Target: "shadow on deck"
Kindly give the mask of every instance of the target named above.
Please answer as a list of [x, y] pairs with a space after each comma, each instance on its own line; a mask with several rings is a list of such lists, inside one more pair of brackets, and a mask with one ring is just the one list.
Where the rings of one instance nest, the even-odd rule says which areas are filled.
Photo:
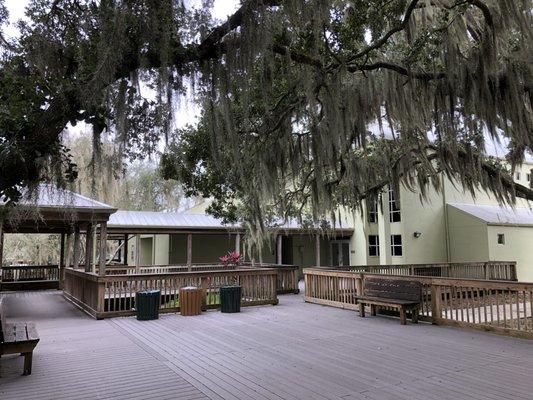
[[158, 321], [138, 321], [132, 317], [95, 321], [64, 300], [59, 291], [7, 293], [7, 320], [33, 320], [42, 338], [34, 353], [33, 375], [21, 377], [22, 357], [6, 356], [0, 360], [0, 399], [142, 399], [146, 398], [213, 399], [475, 399], [532, 399], [531, 367], [533, 362], [533, 347], [530, 341], [425, 324], [400, 326], [397, 320], [383, 317], [361, 318], [351, 311], [304, 303], [300, 295], [282, 295], [278, 306], [248, 307], [239, 314], [223, 314], [211, 310], [198, 317], [184, 317], [174, 314], [162, 315]]

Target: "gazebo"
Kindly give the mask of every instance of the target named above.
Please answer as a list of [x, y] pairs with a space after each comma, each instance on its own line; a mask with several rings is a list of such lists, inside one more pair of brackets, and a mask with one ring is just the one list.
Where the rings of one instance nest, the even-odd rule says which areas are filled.
[[[4, 202], [0, 202], [0, 215], [4, 216], [0, 220], [0, 265], [2, 282], [2, 286], [8, 286], [13, 280], [9, 272], [10, 267], [3, 268], [3, 247], [5, 234], [16, 233], [36, 234], [41, 233], [61, 235], [60, 246], [60, 258], [56, 271], [60, 289], [63, 284], [65, 266], [71, 266], [77, 270], [83, 263], [87, 272], [93, 270], [95, 257], [98, 257], [99, 273], [105, 277], [107, 229], [107, 222], [116, 209], [108, 205], [65, 189], [60, 189], [50, 184], [41, 184], [35, 190], [26, 192], [16, 206], [11, 207]], [[25, 276], [24, 283], [25, 288], [30, 288], [32, 283], [32, 266], [28, 266]], [[95, 252], [95, 243], [98, 238], [99, 244]], [[85, 246], [81, 245], [83, 236], [85, 240]], [[41, 273], [41, 279], [36, 278], [35, 282], [43, 279]]]

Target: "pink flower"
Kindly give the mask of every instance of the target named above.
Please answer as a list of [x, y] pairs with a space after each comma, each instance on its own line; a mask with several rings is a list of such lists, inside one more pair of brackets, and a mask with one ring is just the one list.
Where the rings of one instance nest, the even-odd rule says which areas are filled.
[[230, 260], [231, 258], [232, 263], [236, 264], [242, 259], [242, 255], [239, 253], [235, 251], [233, 251], [229, 254]]
[[219, 258], [221, 262], [225, 265], [227, 265], [229, 263], [230, 259], [228, 255], [225, 255]]

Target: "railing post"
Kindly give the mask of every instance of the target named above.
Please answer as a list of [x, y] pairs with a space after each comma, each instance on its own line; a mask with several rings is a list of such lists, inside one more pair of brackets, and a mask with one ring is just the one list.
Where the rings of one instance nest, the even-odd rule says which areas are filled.
[[359, 274], [358, 278], [357, 276], [356, 279], [356, 295], [358, 296], [362, 296], [363, 294], [363, 274]]
[[434, 285], [436, 284], [431, 284], [431, 299], [432, 321], [433, 324], [439, 324], [442, 318], [441, 297], [442, 295], [440, 286]]
[[485, 280], [490, 280], [490, 269], [487, 262], [485, 262], [483, 267], [484, 269], [484, 274]]
[[65, 258], [65, 233], [63, 232], [61, 233], [60, 246], [60, 258], [58, 266], [59, 278], [58, 276], [59, 282], [59, 289], [63, 289], [64, 280]]
[[97, 310], [96, 308], [97, 313], [96, 318], [98, 319], [102, 319], [103, 317], [104, 310], [105, 304], [105, 281], [104, 281], [99, 277], [98, 277], [96, 282], [97, 286]]

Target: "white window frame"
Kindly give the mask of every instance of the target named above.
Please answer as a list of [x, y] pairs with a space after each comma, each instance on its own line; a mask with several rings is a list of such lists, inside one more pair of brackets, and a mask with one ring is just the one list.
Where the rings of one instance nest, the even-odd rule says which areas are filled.
[[[368, 235], [368, 251], [369, 257], [379, 257], [380, 255], [379, 239], [379, 235]], [[374, 244], [371, 243], [371, 238], [375, 238], [376, 240]], [[375, 254], [371, 254], [371, 249], [375, 249]]]
[[369, 223], [378, 223], [378, 204], [377, 199], [376, 201], [367, 203], [367, 209], [368, 217], [367, 219]]
[[[401, 222], [401, 210], [399, 198], [392, 187], [389, 187], [388, 195], [389, 215], [389, 219], [390, 223]], [[397, 215], [397, 220], [396, 218]]]
[[497, 233], [497, 244], [501, 245], [505, 245], [506, 244], [506, 240], [505, 235], [504, 233]]
[[[391, 252], [391, 256], [396, 257], [402, 257], [403, 255], [403, 244], [402, 235], [398, 234], [391, 234], [390, 240]], [[395, 238], [399, 238], [399, 244], [395, 242]], [[399, 249], [399, 253], [401, 254], [398, 254], [398, 248]]]

